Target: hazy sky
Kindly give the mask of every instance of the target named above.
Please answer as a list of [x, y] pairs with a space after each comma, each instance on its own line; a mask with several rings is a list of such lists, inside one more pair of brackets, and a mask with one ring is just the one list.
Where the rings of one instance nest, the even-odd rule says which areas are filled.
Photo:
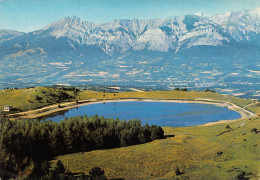
[[30, 31], [37, 30], [44, 27], [48, 24], [64, 17], [76, 15], [83, 20], [98, 23], [108, 22], [117, 19], [144, 19], [165, 18], [171, 16], [177, 16], [201, 12], [210, 15], [218, 14], [224, 12], [231, 11], [235, 11], [255, 8], [260, 6], [260, 0], [0, 0], [0, 29], [9, 29], [27, 32]]

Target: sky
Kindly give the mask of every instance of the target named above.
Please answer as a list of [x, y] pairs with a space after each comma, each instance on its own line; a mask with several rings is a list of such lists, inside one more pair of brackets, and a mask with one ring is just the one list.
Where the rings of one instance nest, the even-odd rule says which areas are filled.
[[6, 29], [15, 30], [23, 32], [28, 32], [40, 29], [51, 23], [59, 20], [65, 17], [77, 15], [76, 16], [85, 21], [96, 23], [103, 23], [112, 21], [118, 19], [160, 19], [172, 16], [178, 16], [202, 12], [208, 15], [212, 15], [230, 11], [238, 11], [260, 7], [260, 0], [0, 0], [0, 29]]

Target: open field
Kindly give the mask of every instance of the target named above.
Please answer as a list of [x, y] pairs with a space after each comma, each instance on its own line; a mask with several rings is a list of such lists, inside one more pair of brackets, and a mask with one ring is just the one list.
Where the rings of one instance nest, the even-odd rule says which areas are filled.
[[[72, 172], [79, 173], [87, 173], [92, 168], [96, 166], [103, 168], [105, 171], [105, 175], [109, 178], [120, 178], [135, 179], [139, 178], [143, 179], [150, 178], [154, 179], [158, 178], [175, 179], [234, 179], [239, 176], [254, 179], [259, 179], [260, 167], [259, 157], [260, 149], [259, 133], [251, 132], [252, 128], [260, 127], [260, 118], [254, 118], [250, 120], [247, 119], [220, 125], [188, 127], [175, 128], [169, 127], [164, 127], [165, 134], [172, 135], [174, 133], [175, 137], [159, 140], [144, 144], [121, 148], [105, 150], [100, 150], [82, 153], [71, 154], [57, 157], [57, 159], [52, 161], [61, 160], [67, 169]], [[177, 168], [180, 170], [181, 174], [176, 173]]]

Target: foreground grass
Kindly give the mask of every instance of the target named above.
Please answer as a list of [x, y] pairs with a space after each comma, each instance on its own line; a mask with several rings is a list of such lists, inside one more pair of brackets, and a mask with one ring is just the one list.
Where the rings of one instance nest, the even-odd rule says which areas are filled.
[[[129, 179], [144, 178], [189, 179], [234, 179], [239, 176], [247, 177], [253, 179], [259, 179], [259, 170], [260, 164], [259, 160], [260, 148], [259, 133], [251, 132], [252, 128], [260, 127], [260, 118], [242, 120], [227, 124], [208, 126], [184, 127], [180, 128], [164, 127], [165, 134], [173, 134], [176, 136], [167, 139], [159, 140], [144, 144], [121, 148], [106, 150], [99, 150], [90, 152], [71, 154], [57, 157], [53, 162], [57, 160], [61, 160], [67, 169], [72, 172], [88, 174], [89, 170], [97, 165], [105, 170], [105, 175], [109, 178], [125, 178]], [[176, 173], [178, 168], [182, 174]], [[225, 127], [228, 125], [232, 128], [230, 129]]]

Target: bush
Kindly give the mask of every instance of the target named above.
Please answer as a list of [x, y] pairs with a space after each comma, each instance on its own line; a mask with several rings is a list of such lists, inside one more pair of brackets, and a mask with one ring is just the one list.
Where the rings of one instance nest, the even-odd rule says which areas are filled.
[[258, 128], [253, 128], [252, 130], [251, 128], [251, 132], [257, 133], [260, 132], [256, 129]]
[[215, 94], [215, 91], [213, 90], [211, 90], [207, 88], [207, 89], [203, 91], [205, 92], [214, 92]]
[[102, 170], [102, 169], [98, 167], [95, 167], [90, 170], [92, 171], [89, 171], [90, 178], [93, 180], [106, 180], [107, 179], [105, 175], [104, 174], [104, 170]]
[[176, 167], [174, 172], [175, 172], [176, 175], [180, 175], [181, 173], [180, 169], [177, 167]]
[[42, 97], [41, 97], [37, 95], [35, 96], [35, 100], [42, 100]]
[[61, 161], [59, 159], [56, 163], [56, 171], [59, 175], [60, 174], [65, 172], [65, 168]]
[[232, 128], [228, 125], [227, 124], [226, 129], [230, 129]]

